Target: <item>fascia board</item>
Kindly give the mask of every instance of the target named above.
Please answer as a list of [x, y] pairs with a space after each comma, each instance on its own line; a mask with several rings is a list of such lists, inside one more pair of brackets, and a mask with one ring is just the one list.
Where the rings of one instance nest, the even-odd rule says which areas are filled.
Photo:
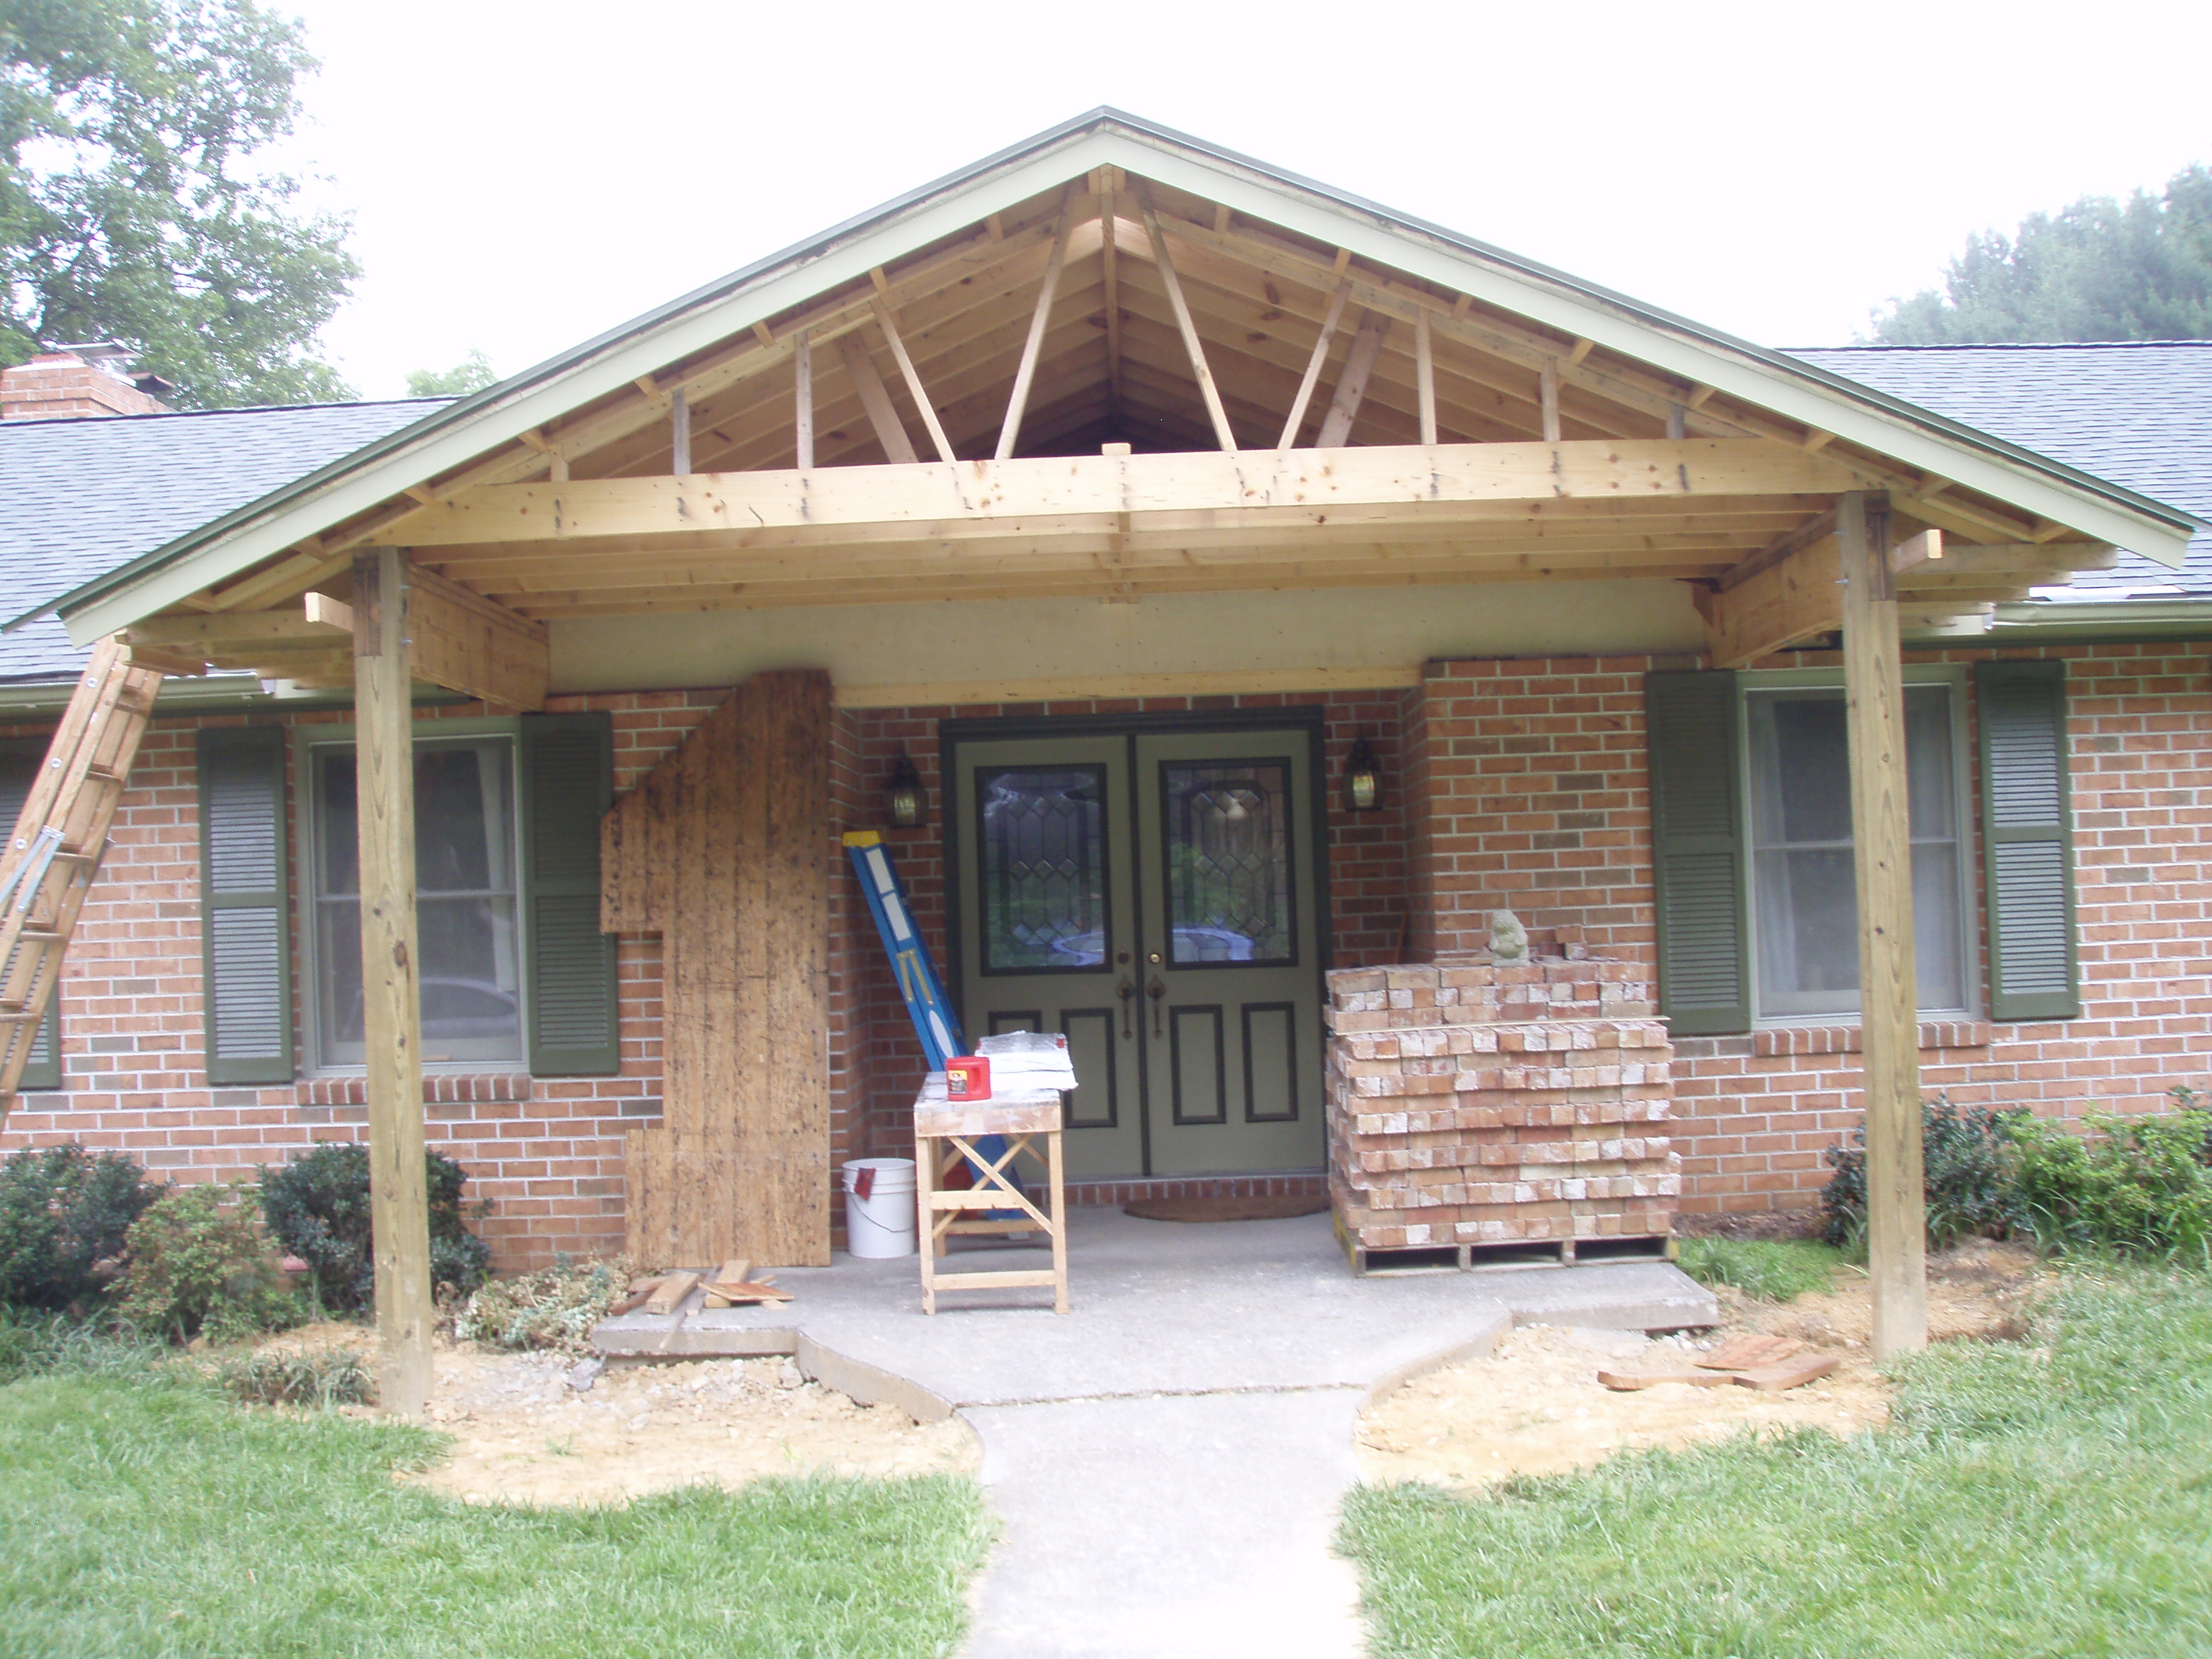
[[1103, 141], [1096, 132], [1066, 141], [788, 267], [770, 272], [720, 302], [688, 312], [612, 345], [604, 353], [564, 374], [523, 388], [463, 420], [448, 422], [370, 468], [334, 479], [330, 484], [93, 599], [62, 618], [73, 642], [85, 647], [449, 469], [459, 465], [687, 355], [703, 350], [793, 305], [856, 279], [904, 251], [932, 242], [1071, 179], [1099, 163], [1090, 155]]
[[1103, 160], [1449, 288], [1776, 413], [1826, 430], [1844, 440], [2179, 568], [2183, 564], [2191, 529], [2118, 506], [2039, 472], [1867, 407], [1844, 391], [1820, 384], [1809, 365], [1772, 366], [1735, 355], [1718, 343], [1680, 337], [1621, 307], [1480, 260], [1395, 218], [1364, 214], [1320, 192], [1291, 191], [1282, 182], [1223, 165], [1200, 162], [1178, 150], [1116, 131], [1101, 135], [1109, 152]]

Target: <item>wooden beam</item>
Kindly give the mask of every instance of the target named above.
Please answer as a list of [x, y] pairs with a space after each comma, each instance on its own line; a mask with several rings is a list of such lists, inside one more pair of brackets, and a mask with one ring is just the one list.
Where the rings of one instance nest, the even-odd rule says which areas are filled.
[[1117, 220], [1118, 168], [1101, 167], [1100, 210], [1102, 276], [1106, 325], [1109, 405], [1114, 415], [1119, 416], [1122, 392], [1121, 298], [1119, 289]]
[[1878, 1364], [1925, 1347], [1927, 1338], [1922, 1126], [1905, 716], [1899, 659], [1898, 600], [1887, 549], [1887, 503], [1881, 496], [1851, 491], [1838, 504], [1838, 538], [1845, 606], [1844, 641], [1850, 781], [1858, 920], [1869, 1270], [1873, 1296], [1872, 1348]]
[[423, 680], [507, 710], [536, 710], [544, 707], [550, 672], [549, 632], [543, 623], [529, 620], [465, 586], [417, 566], [408, 572], [411, 663], [415, 674]]
[[811, 344], [806, 331], [801, 331], [797, 338], [794, 362], [795, 390], [794, 441], [797, 469], [803, 473], [814, 468], [814, 398], [812, 385]]
[[[1417, 392], [1421, 443], [1432, 446], [1438, 442], [1436, 387], [1430, 313], [1425, 307], [1417, 314], [1415, 330]], [[1678, 438], [1682, 435], [1679, 430], [1668, 434]]]
[[1447, 521], [1494, 502], [1530, 503], [1547, 512], [1580, 499], [1698, 510], [1725, 507], [1729, 497], [1836, 493], [1857, 481], [1849, 467], [1760, 441], [1652, 440], [1366, 447], [1352, 451], [1270, 451], [1256, 460], [1205, 452], [1108, 458], [1079, 457], [696, 475], [683, 481], [660, 476], [482, 487], [383, 533], [423, 548], [625, 537], [731, 535], [760, 545], [774, 530], [808, 531], [836, 525], [884, 526], [893, 538], [1030, 534], [1071, 514], [1136, 514], [1197, 512], [1214, 528], [1340, 522], [1347, 512], [1364, 513], [1370, 522]]
[[1000, 461], [1012, 458], [1049, 321], [1051, 310], [1077, 217], [1076, 198], [1071, 187], [1043, 275], [994, 453]]
[[1539, 398], [1542, 440], [1549, 444], [1561, 441], [1562, 434], [1559, 405], [1559, 371], [1557, 361], [1547, 359], [1539, 370]]
[[912, 398], [927, 429], [940, 460], [950, 463], [957, 459], [937, 411], [908, 351], [891, 307], [879, 298], [874, 307], [876, 317]]
[[380, 1404], [387, 1413], [420, 1418], [432, 1388], [431, 1327], [434, 1317], [428, 1227], [419, 1000], [409, 591], [404, 552], [388, 547], [362, 553], [355, 561], [355, 669], [361, 942]]
[[153, 670], [164, 675], [189, 678], [201, 676], [208, 672], [209, 664], [204, 656], [188, 652], [165, 650], [151, 646], [125, 644], [126, 660], [133, 665]]
[[343, 634], [350, 637], [356, 629], [357, 624], [353, 607], [321, 592], [311, 592], [304, 596], [304, 616], [309, 624]]
[[860, 335], [855, 332], [841, 337], [837, 343], [838, 351], [888, 462], [909, 464], [919, 459]]
[[1666, 423], [1666, 435], [1670, 439], [1680, 439], [1686, 435], [1686, 428], [1685, 408], [1683, 404], [1676, 403], [1669, 405]]
[[1725, 591], [1692, 590], [1707, 626], [1707, 649], [1716, 668], [1735, 668], [1813, 636], [1833, 631], [1843, 624], [1838, 544], [1832, 532], [1802, 547]]
[[690, 406], [684, 392], [679, 388], [670, 394], [671, 410], [672, 474], [678, 476], [688, 475], [691, 470], [691, 428]]
[[1380, 351], [1389, 319], [1382, 313], [1370, 311], [1364, 315], [1349, 350], [1328, 410], [1316, 440], [1316, 449], [1334, 450], [1346, 447]]
[[1168, 298], [1205, 406], [1222, 451], [1235, 454], [1237, 447], [1222, 400], [1207, 362], [1202, 343], [1167, 248], [1166, 239], [1147, 189], [1140, 180], [1131, 183], [1152, 252], [1154, 266]]
[[1346, 306], [1351, 287], [1347, 282], [1340, 282], [1331, 300], [1277, 447], [1281, 451], [1293, 447], [1319, 377], [1324, 367], [1329, 346]]
[[892, 684], [836, 684], [832, 692], [833, 705], [847, 708], [956, 705], [1072, 699], [1209, 695], [1254, 695], [1376, 689], [1411, 689], [1423, 683], [1419, 665], [1382, 665], [1049, 677], [1010, 677], [996, 679]]
[[1940, 530], [1930, 528], [1899, 543], [1889, 551], [1890, 569], [1894, 574], [1902, 575], [1944, 558], [1943, 536]]

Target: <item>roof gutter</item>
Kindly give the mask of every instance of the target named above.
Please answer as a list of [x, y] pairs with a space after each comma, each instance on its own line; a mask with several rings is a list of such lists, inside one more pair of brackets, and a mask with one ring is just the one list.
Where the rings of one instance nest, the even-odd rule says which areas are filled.
[[[324, 529], [627, 384], [643, 370], [704, 349], [761, 319], [865, 274], [884, 257], [865, 241], [902, 222], [916, 245], [953, 233], [1102, 162], [1115, 164], [1422, 276], [1904, 461], [2178, 568], [2198, 520], [2170, 507], [1826, 371], [1645, 305], [1520, 256], [1103, 106], [737, 271], [407, 427], [7, 623], [58, 611], [80, 644], [139, 619], [230, 573], [281, 552], [313, 531], [294, 520], [293, 509], [311, 507]], [[406, 470], [371, 477], [404, 458]], [[1468, 255], [1492, 269], [1468, 269]], [[222, 572], [200, 574], [220, 556]]]

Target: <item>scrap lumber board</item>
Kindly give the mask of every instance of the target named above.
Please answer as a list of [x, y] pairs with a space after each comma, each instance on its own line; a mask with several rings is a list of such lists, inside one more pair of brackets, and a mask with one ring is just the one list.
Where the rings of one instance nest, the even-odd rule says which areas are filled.
[[1738, 1371], [1732, 1374], [1735, 1384], [1763, 1391], [1780, 1391], [1795, 1388], [1835, 1371], [1842, 1362], [1838, 1357], [1808, 1354], [1763, 1367]]
[[633, 1311], [645, 1304], [663, 1281], [659, 1275], [633, 1282], [623, 1295], [610, 1305], [606, 1316], [612, 1317]]
[[663, 1316], [675, 1312], [700, 1281], [701, 1276], [697, 1272], [684, 1271], [668, 1274], [651, 1293], [645, 1305], [646, 1311], [650, 1315]]
[[1793, 1339], [1755, 1332], [1730, 1338], [1695, 1362], [1698, 1366], [1718, 1370], [1740, 1370], [1775, 1364], [1803, 1351], [1806, 1344]]

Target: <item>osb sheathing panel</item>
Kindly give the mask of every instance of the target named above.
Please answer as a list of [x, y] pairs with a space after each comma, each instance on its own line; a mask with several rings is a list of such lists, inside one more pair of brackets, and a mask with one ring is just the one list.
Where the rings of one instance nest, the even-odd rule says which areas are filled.
[[663, 937], [663, 1127], [628, 1135], [627, 1243], [631, 1253], [654, 1264], [708, 1265], [735, 1257], [781, 1265], [827, 1265], [830, 1260], [828, 1003], [828, 765], [831, 682], [823, 672], [764, 672], [745, 682], [603, 821], [603, 927], [611, 932], [657, 932]]

